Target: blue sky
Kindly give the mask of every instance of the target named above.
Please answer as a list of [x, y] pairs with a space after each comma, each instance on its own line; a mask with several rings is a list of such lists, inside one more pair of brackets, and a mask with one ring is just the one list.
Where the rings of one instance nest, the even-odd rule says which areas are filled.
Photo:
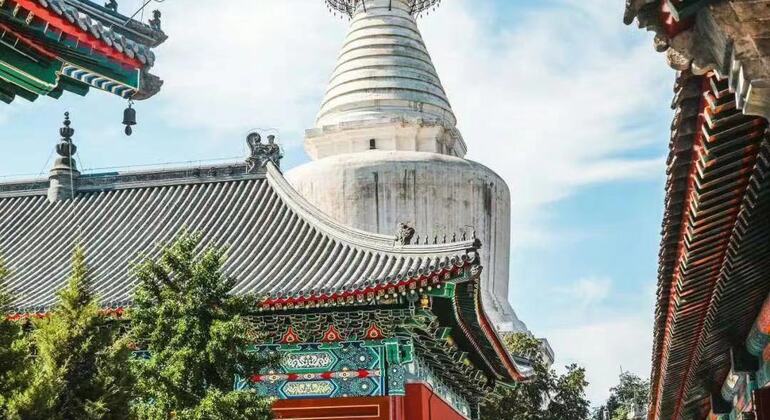
[[[519, 316], [536, 335], [549, 338], [556, 352], [558, 365], [575, 362], [586, 365], [591, 383], [588, 395], [597, 403], [604, 400], [621, 367], [648, 376], [657, 260], [673, 74], [653, 50], [650, 35], [622, 25], [622, 0], [554, 0], [531, 2], [504, 0], [449, 0], [419, 23], [456, 113], [472, 158], [501, 173], [511, 187], [513, 202], [511, 300]], [[199, 0], [168, 0], [149, 6], [161, 8], [169, 41], [157, 50], [155, 73], [167, 81], [162, 92], [152, 100], [136, 103], [139, 121], [132, 138], [122, 135], [123, 100], [95, 91], [84, 98], [68, 95], [57, 101], [44, 98], [32, 104], [19, 100], [0, 109], [0, 181], [46, 173], [64, 110], [71, 111], [81, 168], [100, 168], [242, 157], [245, 152], [245, 134], [252, 128], [275, 131], [286, 150], [285, 167], [290, 168], [307, 161], [301, 146], [303, 130], [311, 127], [347, 25], [330, 17], [321, 0], [232, 0], [215, 5]], [[122, 11], [127, 14], [140, 0], [121, 0]]]

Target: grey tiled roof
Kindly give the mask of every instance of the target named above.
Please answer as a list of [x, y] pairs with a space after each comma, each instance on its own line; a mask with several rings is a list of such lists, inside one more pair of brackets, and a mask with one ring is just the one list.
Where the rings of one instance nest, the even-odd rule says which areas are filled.
[[9, 283], [17, 298], [18, 312], [43, 311], [55, 303], [55, 293], [67, 279], [73, 246], [79, 239], [84, 246], [94, 286], [105, 306], [119, 307], [129, 304], [135, 280], [131, 268], [141, 255], [157, 256], [161, 245], [173, 240], [184, 227], [203, 234], [203, 245], [222, 245], [230, 247], [225, 271], [238, 279], [234, 292], [266, 294], [276, 297], [330, 294], [418, 276], [476, 260], [476, 246], [472, 240], [451, 244], [405, 246], [396, 245], [393, 237], [376, 235], [344, 227], [321, 214], [294, 191], [275, 167], [269, 165], [266, 173], [246, 176], [244, 167], [221, 167], [126, 174], [103, 174], [82, 177], [76, 199], [50, 203], [38, 182], [0, 186], [0, 253], [11, 269]]
[[[69, 22], [78, 26], [84, 31], [88, 32], [96, 38], [101, 40], [116, 51], [129, 57], [138, 59], [141, 63], [147, 67], [153, 67], [155, 60], [155, 56], [149, 47], [142, 42], [138, 42], [119, 32], [112, 26], [107, 26], [100, 21], [105, 19], [101, 15], [98, 20], [76, 7], [82, 3], [86, 6], [94, 7], [92, 2], [73, 1], [67, 2], [63, 0], [37, 0], [40, 5], [49, 9]], [[130, 21], [128, 18], [117, 15], [116, 16], [122, 18], [123, 22]], [[104, 11], [102, 15], [108, 15]]]

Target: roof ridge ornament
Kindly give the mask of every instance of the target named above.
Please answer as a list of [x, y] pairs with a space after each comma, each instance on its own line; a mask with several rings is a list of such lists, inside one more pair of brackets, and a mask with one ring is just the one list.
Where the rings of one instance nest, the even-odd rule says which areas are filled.
[[104, 8], [105, 8], [116, 13], [118, 9], [118, 5], [117, 0], [106, 0], [104, 4]]
[[280, 161], [283, 156], [280, 146], [276, 143], [274, 135], [267, 135], [267, 144], [262, 143], [262, 136], [257, 132], [252, 132], [247, 137], [247, 144], [250, 150], [250, 156], [246, 159], [247, 167], [247, 174], [253, 174], [264, 173], [266, 167], [268, 162], [272, 162], [276, 167], [280, 168]]
[[56, 146], [56, 152], [59, 156], [55, 161], [49, 173], [49, 182], [48, 199], [52, 202], [74, 198], [76, 190], [76, 183], [81, 174], [77, 169], [76, 160], [72, 157], [77, 153], [77, 148], [72, 139], [76, 131], [71, 127], [70, 113], [65, 111], [63, 125], [59, 130], [61, 138]]
[[[412, 226], [410, 226], [406, 223], [403, 222], [399, 224], [398, 230], [396, 236], [396, 243], [402, 246], [411, 245], [412, 241], [416, 231]], [[419, 244], [419, 235], [417, 238], [417, 244]]]
[[148, 21], [150, 27], [154, 30], [159, 32], [162, 31], [161, 22], [162, 13], [161, 11], [156, 9], [157, 10], [153, 10], [152, 14], [153, 18]]

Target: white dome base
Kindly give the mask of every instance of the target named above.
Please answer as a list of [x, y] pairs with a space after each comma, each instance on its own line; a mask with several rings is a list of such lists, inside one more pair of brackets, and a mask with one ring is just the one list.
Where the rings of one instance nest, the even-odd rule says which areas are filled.
[[449, 242], [455, 234], [459, 240], [464, 233], [469, 236], [475, 231], [482, 244], [482, 287], [485, 309], [498, 327], [504, 330], [526, 330], [526, 326], [517, 318], [508, 301], [510, 234], [510, 192], [505, 182], [494, 172], [480, 164], [452, 156], [424, 152], [371, 150], [364, 152], [336, 155], [308, 163], [287, 173], [286, 178], [305, 198], [338, 222], [362, 230], [388, 235], [395, 235], [398, 223], [404, 222], [415, 228], [422, 244], [427, 236], [431, 244], [436, 236], [441, 243], [445, 235]]

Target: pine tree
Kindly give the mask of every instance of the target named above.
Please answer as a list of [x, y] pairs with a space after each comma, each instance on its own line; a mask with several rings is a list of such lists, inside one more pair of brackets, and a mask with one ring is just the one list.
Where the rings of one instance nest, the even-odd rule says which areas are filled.
[[117, 324], [102, 314], [97, 300], [92, 293], [83, 251], [79, 246], [73, 254], [71, 275], [67, 285], [58, 293], [59, 303], [48, 316], [34, 322], [34, 330], [31, 335], [31, 343], [36, 353], [30, 372], [31, 379], [25, 390], [11, 401], [9, 417], [23, 419], [128, 419], [132, 380], [127, 369], [131, 353], [125, 339], [121, 338]]
[[7, 418], [6, 408], [9, 398], [19, 392], [25, 381], [25, 376], [28, 359], [28, 352], [23, 337], [23, 332], [20, 323], [7, 320], [8, 307], [12, 302], [12, 295], [6, 290], [5, 281], [9, 273], [1, 259], [0, 261], [0, 418]]
[[229, 292], [236, 282], [222, 273], [225, 256], [224, 249], [210, 248], [195, 257], [201, 240], [199, 235], [183, 233], [177, 241], [163, 250], [158, 261], [146, 260], [137, 267], [137, 276], [140, 282], [135, 293], [134, 306], [130, 312], [132, 323], [131, 337], [148, 353], [148, 359], [135, 361], [133, 365], [138, 379], [135, 413], [139, 419], [164, 419], [172, 417], [179, 419], [257, 419], [270, 417], [270, 403], [253, 392], [233, 390], [235, 379], [253, 374], [265, 366], [266, 361], [247, 349], [254, 341], [253, 331], [241, 315], [253, 309], [255, 302], [253, 298], [232, 296]]

